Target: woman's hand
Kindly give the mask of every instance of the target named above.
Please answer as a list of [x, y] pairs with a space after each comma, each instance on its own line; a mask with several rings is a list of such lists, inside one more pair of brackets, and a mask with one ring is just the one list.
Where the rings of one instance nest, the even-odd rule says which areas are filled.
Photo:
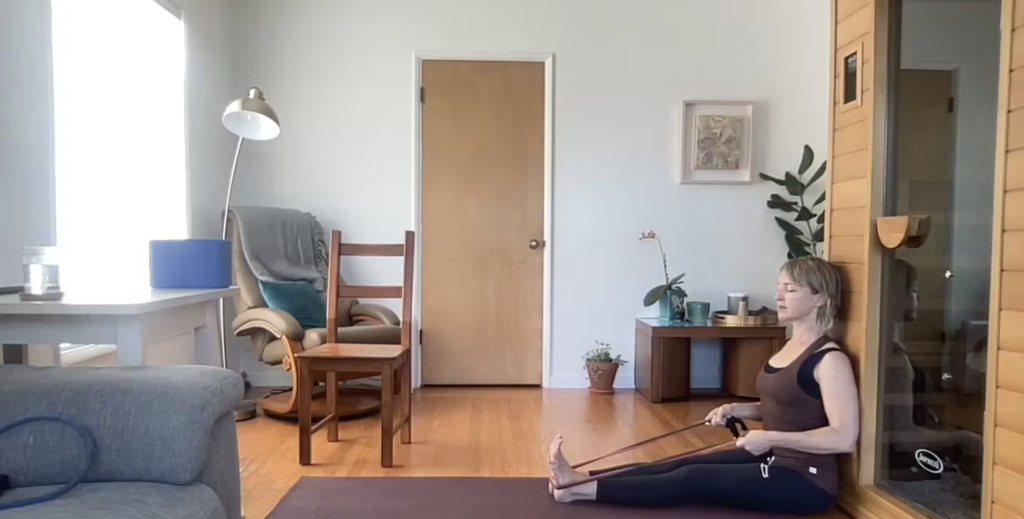
[[744, 449], [754, 455], [760, 455], [765, 453], [772, 449], [772, 445], [769, 434], [765, 431], [761, 430], [753, 430], [748, 432], [743, 436], [736, 440], [736, 446]]
[[733, 416], [735, 412], [735, 408], [734, 404], [725, 404], [713, 410], [709, 413], [704, 421], [712, 426], [717, 426], [721, 427], [725, 425], [727, 417]]

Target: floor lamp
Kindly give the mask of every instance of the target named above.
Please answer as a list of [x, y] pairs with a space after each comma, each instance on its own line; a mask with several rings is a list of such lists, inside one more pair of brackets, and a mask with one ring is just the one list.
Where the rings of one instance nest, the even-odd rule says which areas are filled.
[[[248, 91], [246, 96], [229, 103], [222, 116], [222, 123], [229, 131], [238, 136], [238, 140], [229, 178], [222, 225], [222, 239], [227, 241], [227, 229], [228, 215], [238, 161], [243, 142], [247, 139], [261, 141], [275, 139], [280, 133], [280, 125], [276, 113], [266, 101], [260, 88], [252, 87]], [[223, 367], [227, 368], [226, 357], [225, 303], [221, 298], [219, 311], [220, 323], [220, 347]], [[244, 401], [234, 410], [236, 421], [248, 420], [256, 417], [256, 403], [248, 401]]]

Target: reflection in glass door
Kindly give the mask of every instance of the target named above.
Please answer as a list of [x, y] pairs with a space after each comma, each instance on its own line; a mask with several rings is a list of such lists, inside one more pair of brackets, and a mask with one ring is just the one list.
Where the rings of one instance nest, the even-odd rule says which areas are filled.
[[997, 99], [1000, 34], [1000, 2], [937, 2], [925, 0], [903, 0], [895, 39], [899, 57], [890, 64], [895, 90], [891, 91], [889, 165], [886, 173], [885, 214], [930, 216], [930, 235], [919, 248], [892, 250], [886, 255], [883, 276], [878, 439], [876, 486], [932, 516], [954, 519], [974, 519], [980, 516], [983, 418], [986, 371]]

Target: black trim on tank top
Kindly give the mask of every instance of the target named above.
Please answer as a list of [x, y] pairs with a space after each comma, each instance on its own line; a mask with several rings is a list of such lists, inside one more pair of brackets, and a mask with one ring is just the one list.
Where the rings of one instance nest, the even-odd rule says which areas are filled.
[[817, 400], [821, 400], [820, 386], [814, 377], [814, 370], [824, 356], [829, 353], [839, 351], [843, 351], [837, 347], [831, 347], [819, 350], [807, 357], [800, 366], [797, 375], [797, 382], [801, 389], [809, 396]]
[[[809, 396], [817, 400], [821, 400], [820, 386], [814, 377], [814, 370], [824, 356], [829, 353], [835, 351], [843, 352], [839, 347], [828, 347], [819, 350], [808, 356], [801, 364], [798, 369], [797, 380], [799, 387]], [[769, 374], [777, 373], [785, 369], [772, 366], [766, 362], [764, 366], [764, 371]]]

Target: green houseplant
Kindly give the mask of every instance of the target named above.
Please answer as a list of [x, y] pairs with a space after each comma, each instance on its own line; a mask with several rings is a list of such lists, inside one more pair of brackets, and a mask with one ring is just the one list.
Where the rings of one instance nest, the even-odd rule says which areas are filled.
[[823, 161], [813, 174], [806, 176], [814, 162], [814, 152], [809, 146], [804, 145], [802, 158], [796, 176], [787, 170], [782, 178], [773, 177], [764, 173], [759, 173], [760, 178], [785, 188], [788, 197], [772, 194], [766, 204], [769, 209], [777, 210], [787, 215], [792, 215], [790, 219], [776, 216], [775, 221], [784, 233], [784, 238], [788, 248], [787, 258], [810, 256], [817, 256], [823, 253], [824, 234], [825, 208], [816, 209], [825, 202], [826, 196], [824, 190], [810, 206], [804, 199], [811, 186], [825, 175], [827, 161]]
[[620, 353], [612, 357], [611, 344], [594, 340], [598, 347], [587, 352], [584, 356], [585, 366], [588, 376], [591, 391], [600, 394], [608, 394], [613, 392], [613, 387], [618, 368], [628, 362], [622, 359]]
[[683, 319], [685, 312], [685, 299], [688, 294], [681, 287], [685, 273], [670, 278], [667, 263], [667, 259], [659, 236], [652, 230], [641, 233], [640, 241], [651, 240], [656, 241], [658, 245], [663, 269], [664, 283], [659, 284], [649, 290], [643, 300], [644, 307], [649, 307], [657, 303], [659, 304], [659, 314], [661, 318], [676, 320]]

